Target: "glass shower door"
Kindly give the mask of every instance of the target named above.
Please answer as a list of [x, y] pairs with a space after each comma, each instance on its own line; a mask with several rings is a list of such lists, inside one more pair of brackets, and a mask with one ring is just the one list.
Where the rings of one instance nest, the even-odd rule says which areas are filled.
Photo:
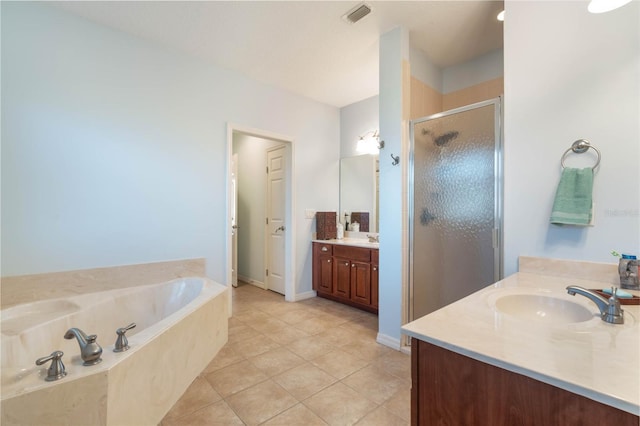
[[412, 193], [410, 208], [410, 320], [421, 317], [470, 294], [498, 280], [500, 276], [500, 242], [499, 233], [501, 217], [500, 146], [500, 98], [468, 106], [421, 119], [412, 121], [412, 169], [410, 173]]

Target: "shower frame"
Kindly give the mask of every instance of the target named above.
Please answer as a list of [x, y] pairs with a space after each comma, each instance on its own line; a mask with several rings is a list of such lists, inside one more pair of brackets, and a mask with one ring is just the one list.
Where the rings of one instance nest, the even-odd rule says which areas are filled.
[[[504, 253], [503, 244], [503, 127], [503, 96], [479, 102], [409, 121], [409, 162], [407, 175], [408, 179], [408, 244], [409, 250], [408, 275], [406, 298], [405, 323], [413, 321], [414, 309], [413, 299], [414, 295], [414, 267], [414, 229], [415, 225], [414, 202], [415, 194], [414, 169], [415, 138], [414, 130], [417, 124], [432, 120], [487, 106], [494, 105], [494, 132], [495, 138], [494, 161], [494, 225], [493, 237], [494, 259], [494, 281], [499, 281], [503, 276], [503, 259]], [[404, 334], [402, 346], [410, 346], [410, 338]]]

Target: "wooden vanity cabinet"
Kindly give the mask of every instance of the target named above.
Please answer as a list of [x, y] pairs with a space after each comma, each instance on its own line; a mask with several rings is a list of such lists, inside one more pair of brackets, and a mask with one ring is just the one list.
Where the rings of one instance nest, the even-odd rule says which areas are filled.
[[411, 409], [411, 426], [426, 425], [481, 425], [504, 426], [518, 425], [527, 426], [550, 425], [597, 425], [636, 426], [640, 423], [638, 416], [539, 381], [468, 357], [415, 338], [411, 342], [412, 370]]
[[377, 309], [378, 309], [378, 292], [379, 262], [379, 250], [372, 250], [371, 257], [372, 272], [371, 273], [371, 305]]
[[313, 274], [312, 280], [314, 290], [321, 292], [330, 294], [333, 293], [333, 273], [334, 263], [332, 253], [333, 246], [329, 244], [324, 244], [314, 243], [313, 248], [313, 266], [312, 264]]
[[313, 242], [313, 289], [317, 291], [318, 296], [354, 306], [377, 314], [378, 308], [377, 298], [378, 290], [377, 286], [378, 256], [378, 250], [360, 247], [328, 244]]
[[334, 279], [335, 285], [332, 294], [338, 297], [342, 297], [348, 299], [350, 298], [351, 290], [350, 282], [351, 280], [351, 261], [344, 259], [340, 259], [334, 258]]
[[351, 283], [351, 299], [355, 302], [370, 306], [371, 304], [371, 289], [372, 285], [371, 278], [371, 264], [359, 262], [351, 262], [350, 285]]

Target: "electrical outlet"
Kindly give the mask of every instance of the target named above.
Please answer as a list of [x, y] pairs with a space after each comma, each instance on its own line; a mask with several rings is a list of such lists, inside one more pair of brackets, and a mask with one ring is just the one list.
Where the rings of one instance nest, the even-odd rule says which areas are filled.
[[312, 209], [305, 209], [305, 218], [308, 219], [313, 219], [315, 216], [316, 211]]

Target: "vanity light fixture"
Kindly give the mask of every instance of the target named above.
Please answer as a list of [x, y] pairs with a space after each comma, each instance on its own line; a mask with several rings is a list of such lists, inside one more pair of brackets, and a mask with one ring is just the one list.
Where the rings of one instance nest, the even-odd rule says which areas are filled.
[[380, 139], [378, 130], [372, 130], [374, 131], [369, 131], [359, 137], [359, 139], [357, 143], [356, 150], [361, 153], [374, 154], [378, 154], [380, 149], [384, 148], [384, 141]]
[[503, 10], [496, 16], [498, 17], [496, 17], [498, 21], [504, 21], [505, 13], [505, 11]]
[[588, 6], [588, 11], [592, 13], [602, 13], [611, 11], [621, 7], [632, 1], [630, 0], [591, 0]]

